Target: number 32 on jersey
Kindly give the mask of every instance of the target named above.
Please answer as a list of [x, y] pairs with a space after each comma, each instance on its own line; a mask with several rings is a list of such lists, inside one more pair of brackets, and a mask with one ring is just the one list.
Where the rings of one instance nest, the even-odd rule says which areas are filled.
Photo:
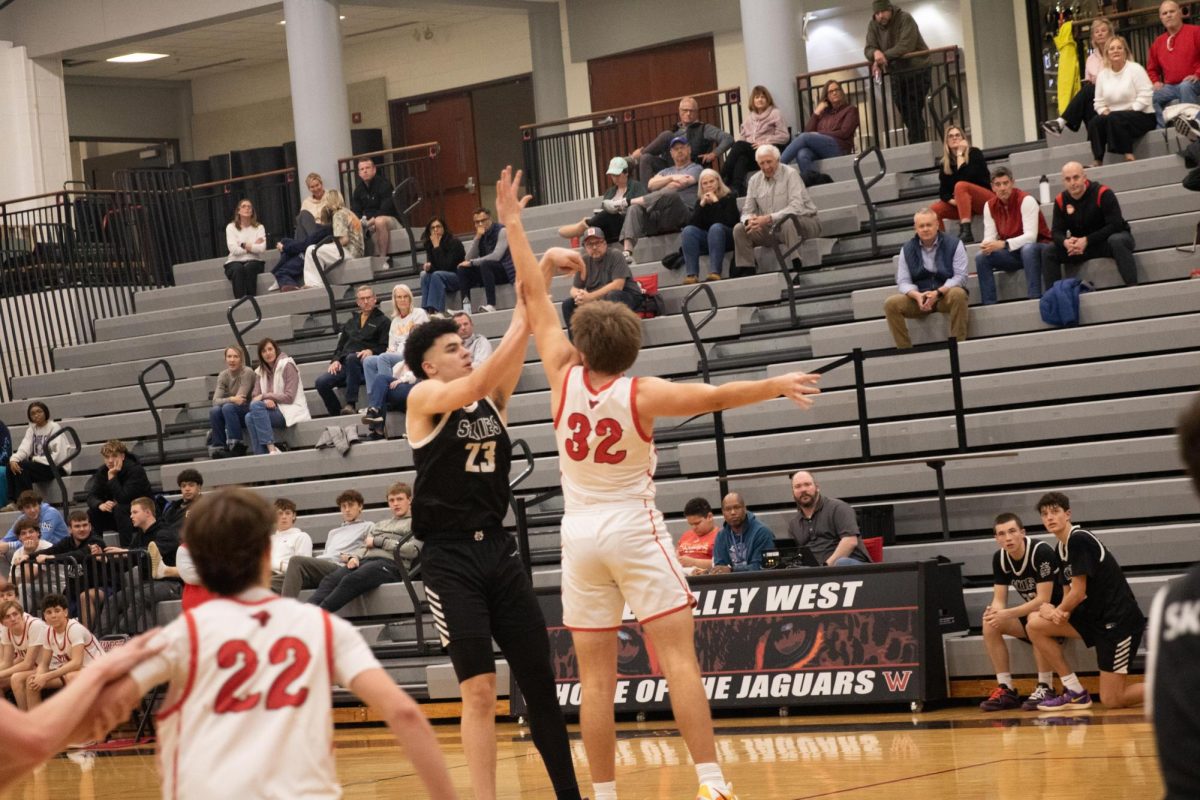
[[[592, 453], [594, 462], [602, 464], [618, 464], [625, 460], [628, 451], [622, 450], [611, 450], [621, 439], [624, 433], [622, 426], [617, 420], [610, 418], [601, 418], [596, 424], [594, 429], [597, 436], [602, 437]], [[590, 449], [588, 440], [592, 433], [591, 423], [587, 416], [576, 411], [567, 418], [567, 426], [572, 435], [566, 440], [565, 447], [566, 453], [572, 460], [583, 461], [588, 457]]]

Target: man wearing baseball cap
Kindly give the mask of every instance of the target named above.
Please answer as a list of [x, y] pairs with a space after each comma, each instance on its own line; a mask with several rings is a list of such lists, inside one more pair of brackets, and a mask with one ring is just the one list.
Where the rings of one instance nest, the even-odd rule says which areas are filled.
[[685, 136], [676, 136], [669, 142], [673, 165], [662, 170], [648, 181], [650, 193], [631, 201], [620, 234], [627, 263], [633, 264], [632, 252], [638, 238], [681, 230], [687, 224], [698, 201], [696, 186], [703, 168], [692, 161], [690, 144]]
[[670, 164], [669, 151], [674, 138], [682, 136], [687, 142], [691, 151], [691, 157], [703, 166], [710, 166], [715, 163], [716, 159], [732, 146], [734, 139], [730, 133], [713, 125], [701, 122], [699, 118], [699, 105], [695, 97], [685, 97], [680, 100], [678, 109], [679, 121], [672, 130], [662, 132], [650, 143], [633, 151], [629, 158], [638, 163], [640, 179], [649, 186], [651, 177]]
[[927, 51], [928, 47], [914, 18], [907, 12], [897, 7], [889, 0], [874, 0], [872, 7], [873, 15], [866, 34], [865, 55], [877, 80], [885, 74], [889, 76], [894, 102], [906, 126], [910, 144], [926, 141], [926, 129], [924, 117], [924, 100], [929, 91], [931, 84], [928, 55], [907, 57], [910, 53]]
[[564, 270], [572, 271], [574, 275], [570, 296], [564, 299], [562, 306], [562, 315], [569, 335], [571, 319], [578, 306], [599, 300], [603, 300], [621, 303], [635, 310], [640, 303], [641, 291], [633, 277], [629, 266], [619, 251], [609, 248], [603, 230], [598, 227], [588, 227], [582, 235], [583, 255], [569, 251], [562, 261]]
[[630, 164], [626, 158], [618, 156], [611, 159], [606, 173], [611, 184], [602, 199], [602, 207], [594, 211], [592, 215], [572, 224], [559, 227], [559, 235], [567, 239], [579, 238], [588, 227], [600, 227], [604, 232], [606, 242], [617, 242], [629, 202], [647, 193], [645, 185], [630, 176]]

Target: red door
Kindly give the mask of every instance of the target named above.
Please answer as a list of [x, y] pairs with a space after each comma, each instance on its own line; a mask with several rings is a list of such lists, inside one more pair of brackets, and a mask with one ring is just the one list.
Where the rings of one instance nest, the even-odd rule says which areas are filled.
[[447, 222], [454, 234], [461, 235], [472, 231], [471, 217], [473, 210], [480, 205], [478, 172], [471, 101], [469, 93], [461, 92], [414, 100], [392, 102], [394, 146], [402, 146], [431, 141], [439, 142], [442, 148], [437, 161]]

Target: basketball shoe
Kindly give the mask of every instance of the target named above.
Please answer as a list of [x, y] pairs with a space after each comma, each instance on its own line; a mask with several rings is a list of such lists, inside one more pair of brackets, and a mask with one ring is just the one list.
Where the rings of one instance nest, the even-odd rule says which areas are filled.
[[1034, 690], [1023, 702], [1021, 708], [1025, 711], [1032, 711], [1037, 710], [1039, 704], [1046, 700], [1055, 697], [1051, 687], [1044, 683], [1039, 683]]
[[1020, 708], [1021, 702], [1016, 692], [1008, 686], [998, 685], [991, 693], [988, 698], [980, 704], [980, 709], [985, 712], [990, 712]]
[[696, 800], [738, 800], [736, 795], [732, 794], [732, 786], [728, 783], [726, 787], [727, 791], [723, 791], [707, 783], [702, 783], [699, 788], [697, 793]]
[[1086, 690], [1076, 693], [1064, 687], [1063, 694], [1043, 700], [1036, 708], [1040, 711], [1066, 711], [1090, 708], [1092, 704], [1091, 696]]

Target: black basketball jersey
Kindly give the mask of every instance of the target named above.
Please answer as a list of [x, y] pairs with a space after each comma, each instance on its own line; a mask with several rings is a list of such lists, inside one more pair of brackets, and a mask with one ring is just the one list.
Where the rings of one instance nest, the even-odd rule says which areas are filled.
[[1195, 757], [1200, 750], [1200, 705], [1197, 701], [1197, 693], [1200, 689], [1200, 607], [1200, 566], [1195, 566], [1183, 577], [1163, 588], [1156, 597], [1150, 615], [1150, 647], [1147, 668], [1146, 714], [1153, 719], [1167, 800], [1200, 797], [1200, 761]]
[[1058, 555], [1062, 563], [1061, 583], [1067, 587], [1075, 574], [1087, 576], [1087, 597], [1072, 614], [1071, 624], [1078, 629], [1087, 628], [1098, 631], [1141, 629], [1145, 623], [1145, 618], [1115, 556], [1089, 531], [1075, 525], [1071, 530], [1067, 542], [1058, 544]]
[[1062, 587], [1059, 581], [1061, 563], [1054, 547], [1048, 542], [1027, 538], [1025, 552], [1022, 559], [1015, 562], [1002, 548], [994, 554], [993, 563], [994, 585], [1011, 585], [1021, 597], [1024, 603], [1035, 599], [1037, 595], [1037, 583], [1050, 581], [1053, 585], [1050, 602], [1057, 606], [1062, 600]]
[[437, 420], [433, 432], [423, 440], [412, 443], [416, 473], [413, 495], [412, 513], [414, 534], [422, 539], [439, 531], [465, 532], [500, 526], [507, 513], [510, 498], [509, 477], [511, 458], [511, 443], [501, 417], [489, 397], [464, 408], [456, 410]]

